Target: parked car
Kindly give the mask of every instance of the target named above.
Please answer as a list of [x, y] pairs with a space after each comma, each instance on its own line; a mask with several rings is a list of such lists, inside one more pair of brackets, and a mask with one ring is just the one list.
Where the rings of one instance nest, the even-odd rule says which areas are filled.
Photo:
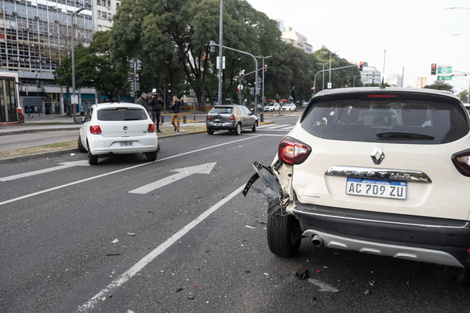
[[258, 176], [273, 193], [268, 212], [267, 236], [269, 249], [275, 254], [286, 258], [296, 255], [302, 238], [308, 238], [315, 247], [337, 248], [449, 266], [457, 272], [457, 281], [470, 283], [470, 208], [466, 194], [470, 189], [470, 150], [469, 117], [462, 103], [450, 93], [427, 89], [377, 88], [343, 88], [318, 92], [306, 108], [295, 126], [282, 140], [271, 167], [255, 162], [254, 167], [257, 172], [248, 183], [244, 195]]
[[258, 124], [258, 119], [256, 115], [250, 112], [250, 111], [246, 106], [238, 105], [216, 105], [208, 113], [206, 117], [206, 126], [208, 134], [212, 135], [217, 130], [226, 130], [233, 131], [236, 135], [240, 135], [243, 129], [251, 129], [254, 133]]
[[269, 104], [264, 107], [264, 111], [266, 112], [279, 111], [280, 109], [280, 104], [276, 102], [270, 102]]
[[80, 152], [87, 152], [89, 164], [97, 164], [99, 156], [117, 154], [127, 154], [144, 153], [148, 161], [155, 161], [157, 157], [157, 153], [159, 148], [155, 125], [144, 108], [140, 104], [124, 103], [105, 103], [92, 105], [87, 114], [79, 132], [78, 143], [78, 148]]
[[[261, 104], [257, 104], [257, 112], [264, 112], [264, 109], [262, 105]], [[254, 106], [253, 104], [249, 106], [249, 110], [253, 113], [254, 113]]]
[[284, 104], [281, 108], [281, 111], [296, 111], [296, 109], [297, 109], [295, 104], [293, 103], [288, 103]]

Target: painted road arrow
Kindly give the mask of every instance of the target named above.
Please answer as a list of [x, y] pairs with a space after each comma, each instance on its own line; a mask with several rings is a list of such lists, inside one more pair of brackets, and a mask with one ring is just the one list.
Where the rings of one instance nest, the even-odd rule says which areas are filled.
[[51, 172], [68, 168], [78, 166], [89, 166], [88, 161], [86, 160], [83, 160], [79, 161], [67, 162], [59, 163], [60, 166], [53, 167], [35, 171], [10, 176], [6, 177], [0, 178], [0, 181], [6, 182], [7, 181], [11, 181], [17, 179], [24, 178], [41, 174]]
[[185, 178], [194, 174], [210, 174], [210, 173], [216, 164], [216, 162], [211, 162], [213, 163], [208, 163], [196, 166], [189, 167], [171, 170], [172, 172], [176, 172], [178, 173], [149, 184], [130, 191], [128, 193], [141, 194], [146, 194], [150, 192], [177, 181]]

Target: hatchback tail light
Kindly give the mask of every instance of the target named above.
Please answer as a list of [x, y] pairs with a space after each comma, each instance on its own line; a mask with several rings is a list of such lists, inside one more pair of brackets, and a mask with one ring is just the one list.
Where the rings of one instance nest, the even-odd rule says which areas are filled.
[[206, 120], [210, 121], [210, 119], [211, 119], [209, 114], [206, 115]]
[[230, 121], [235, 121], [235, 117], [233, 113], [230, 117]]
[[306, 144], [300, 141], [294, 140], [296, 139], [289, 137], [285, 137], [280, 143], [278, 149], [278, 156], [283, 163], [295, 165], [296, 164], [300, 164], [304, 162], [311, 152], [311, 148]]
[[156, 125], [152, 123], [151, 122], [148, 126], [148, 133], [151, 133], [156, 132]]
[[89, 129], [91, 134], [96, 135], [98, 135], [102, 133], [101, 129], [99, 125], [91, 125]]
[[470, 150], [464, 150], [466, 151], [459, 152], [453, 155], [452, 157], [452, 161], [459, 172], [465, 176], [466, 176], [470, 177]]

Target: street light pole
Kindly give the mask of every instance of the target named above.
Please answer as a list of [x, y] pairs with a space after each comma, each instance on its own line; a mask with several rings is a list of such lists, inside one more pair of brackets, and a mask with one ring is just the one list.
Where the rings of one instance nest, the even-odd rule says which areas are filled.
[[[269, 56], [258, 56], [258, 58], [262, 58], [262, 71], [263, 69], [262, 76], [262, 106], [264, 109], [265, 98], [264, 93], [265, 69], [265, 59], [272, 57], [271, 55]], [[254, 105], [257, 106], [257, 104]]]
[[222, 74], [223, 68], [222, 70], [223, 63], [223, 59], [222, 61], [223, 55], [222, 51], [223, 47], [223, 41], [222, 43], [223, 37], [223, 0], [220, 0], [220, 7], [219, 28], [219, 62], [218, 83], [218, 104], [221, 105], [222, 103]]
[[[72, 49], [72, 86], [73, 90], [72, 99], [76, 98], [75, 97], [75, 70], [74, 51], [74, 40], [75, 34], [74, 21], [74, 17], [83, 10], [85, 9], [83, 7], [72, 13], [72, 29], [71, 27], [72, 33], [71, 39]], [[74, 123], [76, 120], [76, 109], [74, 104], [72, 102], [73, 118]]]

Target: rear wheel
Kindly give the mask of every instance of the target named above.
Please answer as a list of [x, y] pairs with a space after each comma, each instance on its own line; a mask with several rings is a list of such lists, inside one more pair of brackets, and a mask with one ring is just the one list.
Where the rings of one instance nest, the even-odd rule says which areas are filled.
[[83, 153], [87, 152], [87, 151], [83, 145], [81, 140], [81, 136], [79, 134], [78, 141], [78, 148], [79, 152]]
[[256, 129], [257, 123], [255, 122], [252, 128], [252, 132], [256, 132]]
[[207, 133], [210, 135], [214, 134], [214, 130], [211, 128], [207, 128]]
[[463, 284], [470, 284], [470, 268], [458, 268], [456, 273], [455, 276], [457, 282]]
[[235, 131], [235, 135], [240, 135], [242, 131], [242, 127], [241, 123], [238, 123], [236, 126]]
[[91, 152], [89, 146], [88, 148], [88, 163], [91, 165], [96, 165], [98, 162], [98, 157], [97, 155], [93, 155]]
[[268, 215], [267, 234], [268, 245], [271, 252], [281, 257], [292, 257], [296, 255], [300, 247], [302, 236], [299, 222], [293, 215], [279, 216], [274, 216]]
[[147, 161], [151, 162], [156, 160], [157, 158], [157, 151], [153, 151], [155, 152], [151, 152], [145, 153], [147, 160]]

